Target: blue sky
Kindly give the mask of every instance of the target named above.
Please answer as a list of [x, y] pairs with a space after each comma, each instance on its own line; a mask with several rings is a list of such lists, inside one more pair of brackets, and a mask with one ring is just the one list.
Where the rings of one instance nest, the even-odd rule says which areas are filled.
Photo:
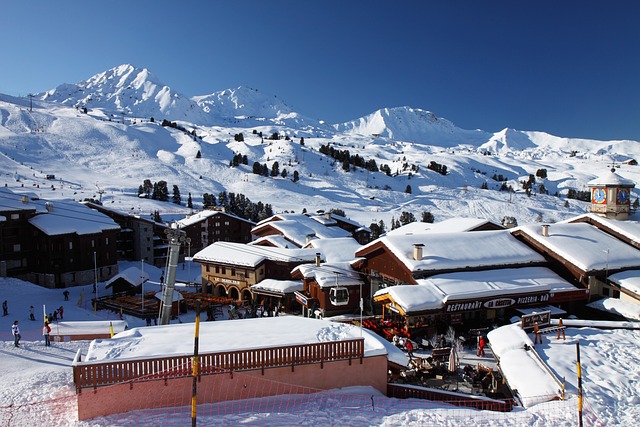
[[0, 15], [1, 46], [0, 93], [19, 95], [48, 90], [62, 83], [74, 83], [126, 62], [150, 70], [161, 82], [188, 96], [200, 95], [245, 85], [279, 97], [301, 114], [335, 123], [356, 119], [384, 107], [408, 106], [429, 110], [463, 128], [496, 131], [509, 127], [521, 130], [537, 130], [567, 137], [640, 140], [640, 1], [467, 1], [313, 0], [153, 1], [5, 0]]

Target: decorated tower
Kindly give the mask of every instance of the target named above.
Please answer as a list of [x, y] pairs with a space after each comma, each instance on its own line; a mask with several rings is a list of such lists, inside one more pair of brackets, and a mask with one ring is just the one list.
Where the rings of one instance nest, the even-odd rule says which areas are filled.
[[612, 219], [626, 220], [629, 216], [631, 191], [635, 186], [634, 182], [617, 174], [615, 167], [611, 167], [611, 172], [588, 182], [591, 194], [591, 212]]

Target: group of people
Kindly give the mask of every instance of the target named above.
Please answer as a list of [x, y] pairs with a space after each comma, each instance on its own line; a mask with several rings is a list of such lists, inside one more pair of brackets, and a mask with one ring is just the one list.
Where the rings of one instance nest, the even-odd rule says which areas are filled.
[[[50, 336], [51, 330], [50, 322], [52, 321], [63, 320], [64, 308], [60, 306], [47, 316], [45, 316], [44, 323], [42, 330], [42, 334], [45, 342], [45, 346], [51, 346]], [[11, 330], [14, 340], [14, 347], [20, 347], [21, 335], [19, 325], [19, 321], [15, 320], [11, 326]], [[29, 309], [29, 316], [30, 320], [34, 321], [36, 320], [35, 313], [35, 309], [32, 304]], [[2, 304], [3, 312], [4, 317], [8, 315], [8, 301], [4, 300]], [[63, 294], [65, 301], [69, 300], [69, 291], [65, 290]]]
[[397, 335], [394, 335], [392, 339], [395, 346], [399, 348], [407, 351], [407, 354], [410, 360], [413, 358], [413, 353], [414, 347], [412, 342], [409, 338], [401, 337]]

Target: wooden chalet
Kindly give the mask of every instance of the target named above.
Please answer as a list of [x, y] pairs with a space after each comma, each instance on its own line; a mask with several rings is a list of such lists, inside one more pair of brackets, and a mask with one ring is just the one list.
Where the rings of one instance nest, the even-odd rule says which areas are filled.
[[370, 292], [369, 284], [365, 282], [358, 272], [354, 270], [349, 262], [321, 263], [318, 255], [315, 264], [304, 264], [297, 267], [292, 271], [292, 278], [303, 279], [303, 289], [296, 293], [296, 300], [303, 308], [303, 313], [308, 316], [323, 317], [330, 317], [343, 314], [359, 314], [360, 300], [361, 296], [368, 296]]
[[189, 255], [197, 253], [211, 244], [219, 241], [224, 242], [249, 243], [252, 239], [251, 229], [256, 225], [253, 222], [226, 212], [220, 208], [215, 209], [208, 209], [188, 216], [178, 222], [178, 227], [184, 231], [191, 242], [188, 247]]
[[[472, 280], [456, 280], [454, 288], [447, 287], [445, 292], [437, 280], [452, 281], [459, 274], [477, 274], [488, 277], [505, 275], [507, 270], [522, 273], [524, 278], [531, 274], [525, 268], [544, 267], [548, 264], [544, 257], [514, 237], [506, 230], [499, 231], [435, 233], [429, 232], [414, 234], [386, 235], [356, 251], [355, 256], [361, 258], [355, 267], [370, 278], [374, 294], [374, 301], [381, 304], [384, 318], [395, 321], [399, 329], [415, 328], [443, 333], [448, 325], [465, 323], [477, 327], [486, 325], [509, 316], [506, 310], [522, 306], [544, 306], [554, 302], [550, 287], [538, 286], [517, 286], [522, 283], [517, 277], [509, 279], [502, 290], [481, 280], [474, 279], [475, 285], [471, 285]], [[556, 288], [563, 288], [562, 296], [570, 300], [585, 300], [585, 293], [564, 280], [558, 279]]]
[[316, 251], [312, 249], [288, 249], [250, 245], [231, 242], [215, 242], [193, 256], [193, 260], [201, 264], [202, 290], [205, 293], [223, 297], [228, 297], [238, 301], [253, 301], [253, 293], [251, 287], [265, 279], [286, 280], [291, 280], [291, 271], [300, 264], [315, 262]]
[[314, 239], [353, 237], [351, 232], [337, 226], [336, 221], [331, 221], [329, 226], [327, 223], [320, 222], [303, 214], [277, 214], [258, 223], [252, 230], [251, 233], [259, 238], [263, 238], [269, 236], [281, 236], [289, 242], [291, 247], [302, 247]]
[[[593, 215], [586, 217], [582, 217], [566, 222], [550, 224], [520, 226], [512, 231], [513, 235], [547, 258], [552, 269], [565, 277], [570, 278], [581, 287], [588, 290], [593, 297], [606, 297], [621, 298], [620, 287], [609, 282], [609, 276], [625, 271], [640, 269], [640, 250], [637, 245], [640, 240], [640, 224], [602, 219], [596, 220]], [[619, 238], [622, 233], [624, 238]]]
[[0, 197], [2, 201], [0, 205], [0, 277], [27, 277], [29, 270], [28, 260], [32, 257], [33, 241], [31, 237], [33, 232], [28, 220], [39, 213], [47, 213], [43, 205], [33, 203], [30, 196], [26, 194], [22, 195], [16, 194], [4, 188], [0, 188]]

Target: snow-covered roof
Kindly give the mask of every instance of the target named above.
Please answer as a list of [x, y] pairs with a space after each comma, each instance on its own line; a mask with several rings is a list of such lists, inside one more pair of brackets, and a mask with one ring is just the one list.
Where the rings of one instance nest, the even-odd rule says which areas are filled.
[[[473, 233], [466, 232], [448, 233], [425, 233], [414, 235], [386, 235], [356, 251], [356, 256], [364, 256], [375, 246], [380, 244], [386, 247], [412, 272], [462, 269], [478, 267], [539, 264], [545, 261], [544, 257], [515, 238], [506, 230], [498, 230]], [[418, 260], [413, 259], [414, 244], [423, 245], [422, 252], [422, 258]]]
[[481, 299], [514, 295], [544, 292], [559, 292], [577, 289], [546, 267], [524, 267], [520, 268], [464, 272], [457, 272], [437, 275], [424, 279], [417, 280], [417, 285], [401, 285], [384, 288], [377, 291], [374, 296], [378, 297], [386, 294], [406, 313], [416, 313], [442, 309], [446, 303], [470, 299]]
[[29, 219], [29, 223], [37, 228], [44, 233], [50, 236], [74, 233], [80, 235], [100, 233], [107, 230], [119, 230], [120, 226], [111, 219], [110, 217], [73, 200], [57, 200], [54, 202], [48, 202], [41, 200], [36, 200], [34, 204], [41, 204], [46, 213], [39, 214]]
[[197, 223], [205, 220], [208, 218], [218, 215], [229, 217], [252, 224], [253, 222], [232, 214], [223, 211], [215, 210], [204, 210], [190, 215], [178, 221], [177, 220], [178, 228], [183, 228]]
[[112, 283], [121, 278], [125, 280], [129, 283], [135, 286], [141, 285], [143, 282], [148, 281], [150, 277], [147, 273], [136, 267], [130, 267], [111, 278], [106, 284], [106, 288], [110, 287]]
[[304, 248], [313, 248], [319, 251], [323, 255], [327, 262], [332, 262], [351, 261], [355, 259], [355, 251], [363, 246], [351, 237], [344, 237], [340, 238], [315, 239], [309, 242]]
[[629, 179], [623, 177], [618, 174], [612, 169], [611, 173], [607, 173], [588, 182], [587, 185], [591, 187], [598, 186], [614, 186], [633, 187], [635, 186], [635, 182]]
[[275, 293], [284, 295], [285, 294], [303, 290], [303, 285], [302, 281], [298, 280], [285, 280], [265, 279], [260, 282], [251, 286], [251, 290], [262, 290]]
[[[362, 330], [354, 325], [296, 316], [278, 316], [278, 317], [247, 319], [241, 321], [209, 322], [200, 322], [199, 339], [199, 350], [200, 354], [270, 347], [328, 342], [359, 338]], [[99, 361], [118, 360], [192, 354], [195, 323], [183, 323], [151, 327], [135, 328], [120, 333], [110, 339], [94, 340], [90, 345], [84, 361]], [[365, 329], [362, 332], [365, 356], [388, 355], [390, 347], [386, 340]], [[406, 355], [403, 362], [406, 366]]]
[[524, 406], [529, 407], [543, 402], [552, 400], [560, 394], [559, 386], [540, 361], [535, 356], [531, 350], [525, 350], [525, 343], [529, 348], [533, 348], [533, 343], [525, 331], [517, 324], [513, 324], [494, 329], [487, 334], [493, 353], [499, 358], [501, 370], [512, 389], [516, 389]]
[[613, 274], [608, 276], [608, 280], [627, 290], [636, 294], [640, 299], [640, 270], [629, 270]]
[[317, 267], [315, 264], [303, 264], [295, 268], [292, 272], [292, 274], [299, 272], [303, 277], [315, 280], [321, 288], [325, 287], [344, 286], [359, 286], [364, 283], [358, 272], [354, 271], [349, 262], [334, 262], [332, 263], [324, 263]]
[[593, 213], [588, 213], [560, 222], [563, 223], [572, 223], [588, 221], [601, 225], [603, 227], [621, 235], [640, 246], [640, 222], [628, 220], [623, 221], [610, 219]]
[[257, 246], [231, 242], [215, 242], [197, 253], [193, 256], [193, 260], [197, 262], [207, 261], [208, 262], [214, 262], [251, 267], [255, 267], [267, 259], [275, 261], [290, 262], [315, 262], [316, 251], [312, 249], [293, 249], [269, 247]]
[[472, 218], [454, 217], [436, 223], [416, 222], [412, 222], [390, 231], [385, 234], [390, 235], [407, 235], [424, 233], [429, 232], [460, 232], [469, 231], [491, 222], [485, 219]]
[[501, 269], [478, 272], [459, 272], [437, 275], [417, 281], [419, 285], [429, 284], [443, 296], [445, 303], [457, 300], [496, 297], [504, 295], [514, 295], [539, 292], [549, 292], [553, 293], [576, 289], [575, 287], [546, 267], [522, 267], [524, 268]]
[[249, 245], [260, 245], [265, 246], [264, 243], [268, 243], [268, 246], [283, 248], [287, 248], [296, 246], [295, 244], [285, 238], [281, 235], [267, 235], [269, 236], [264, 236], [257, 239], [249, 243]]
[[519, 227], [512, 230], [520, 230], [530, 238], [562, 257], [577, 267], [586, 272], [597, 270], [598, 271], [635, 268], [640, 267], [640, 251], [612, 236], [587, 223], [556, 223], [548, 226], [548, 236], [542, 236], [542, 225], [532, 224]]
[[16, 193], [5, 187], [0, 187], [0, 211], [6, 211], [34, 210], [38, 213], [46, 213], [47, 211], [43, 204], [38, 202], [38, 197], [31, 193]]
[[640, 304], [632, 303], [634, 302], [625, 301], [615, 298], [604, 298], [587, 304], [587, 306], [603, 311], [617, 314], [631, 320], [640, 321]]
[[338, 227], [328, 227], [302, 214], [280, 214], [274, 216], [267, 220], [261, 221], [257, 226], [252, 229], [252, 234], [260, 234], [260, 231], [267, 228], [271, 228], [281, 234], [288, 240], [292, 241], [300, 247], [304, 246], [307, 242], [307, 237], [312, 236], [319, 239], [328, 238], [348, 237], [352, 235], [347, 231]]

